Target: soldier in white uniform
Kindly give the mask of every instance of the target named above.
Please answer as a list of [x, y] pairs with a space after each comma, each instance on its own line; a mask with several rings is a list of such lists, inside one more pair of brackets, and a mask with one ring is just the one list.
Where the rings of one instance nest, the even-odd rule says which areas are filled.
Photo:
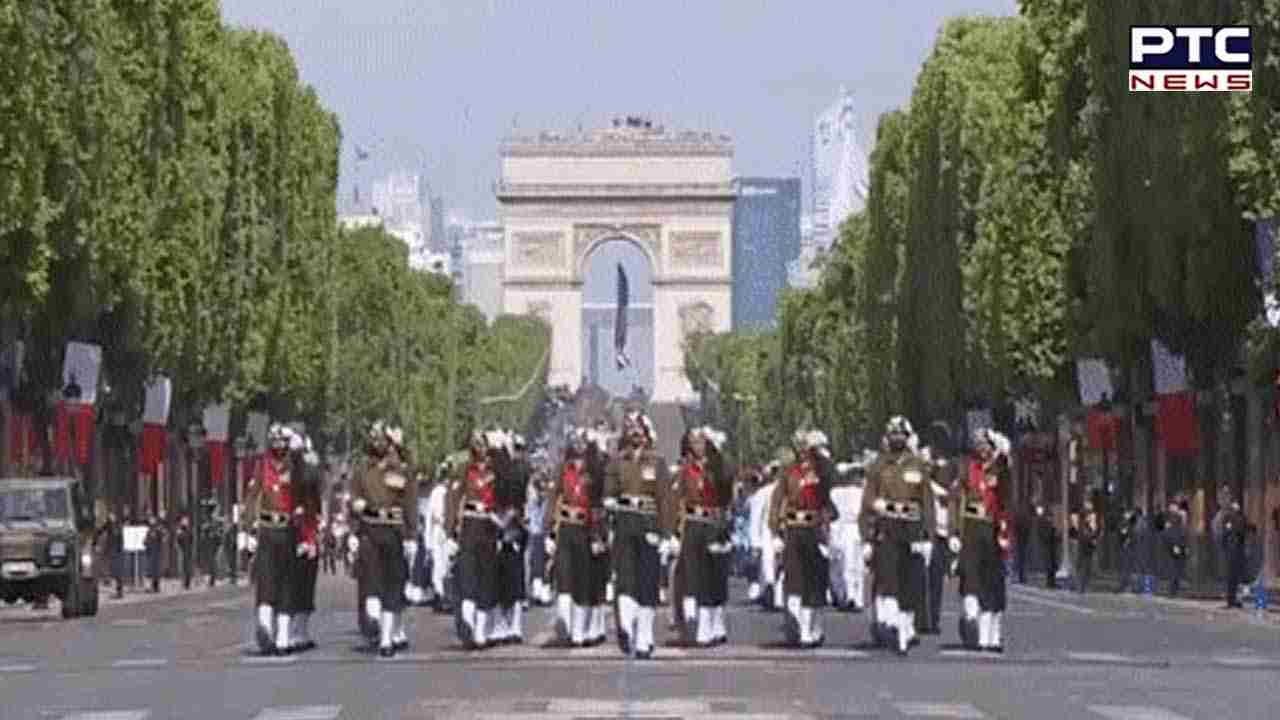
[[424, 540], [431, 555], [431, 566], [430, 579], [433, 605], [437, 612], [448, 612], [450, 607], [445, 585], [452, 561], [452, 547], [446, 523], [446, 500], [448, 496], [450, 471], [454, 464], [465, 465], [466, 457], [455, 457], [445, 461], [438, 469], [434, 484], [427, 496], [426, 509], [426, 520], [423, 532]]
[[772, 537], [767, 523], [772, 493], [777, 484], [773, 477], [777, 470], [778, 463], [774, 462], [767, 467], [761, 483], [749, 499], [749, 513], [748, 530], [752, 551], [758, 558], [756, 576], [749, 586], [748, 597], [751, 602], [759, 602], [768, 606], [776, 573], [776, 565], [772, 545]]
[[831, 490], [831, 500], [838, 513], [838, 518], [832, 525], [831, 557], [832, 593], [835, 606], [846, 611], [861, 612], [864, 606], [864, 566], [861, 535], [858, 523], [865, 479], [865, 460], [851, 463], [840, 463], [837, 467], [839, 474], [835, 487]]

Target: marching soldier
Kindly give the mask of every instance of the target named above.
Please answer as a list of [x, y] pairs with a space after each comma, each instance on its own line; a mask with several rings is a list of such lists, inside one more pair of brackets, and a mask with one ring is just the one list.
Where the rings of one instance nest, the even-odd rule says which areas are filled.
[[257, 612], [256, 641], [263, 655], [286, 654], [291, 648], [290, 609], [295, 603], [293, 594], [297, 575], [297, 558], [307, 543], [314, 545], [314, 536], [306, 537], [307, 525], [295, 522], [294, 510], [303, 508], [303, 498], [299, 488], [302, 473], [294, 465], [291, 453], [303, 449], [302, 439], [287, 428], [278, 424], [271, 427], [268, 434], [269, 454], [258, 466], [247, 490], [246, 505], [257, 533], [257, 546], [254, 559], [255, 601]]
[[[613, 602], [614, 584], [612, 577], [614, 569], [612, 558], [613, 529], [602, 504], [593, 510], [593, 524], [597, 527], [602, 543], [602, 551], [593, 555], [593, 603], [587, 640], [588, 644], [595, 645], [605, 642], [607, 638], [607, 620], [609, 604]], [[599, 466], [604, 473], [613, 455], [611, 448], [616, 435], [606, 421], [601, 420], [596, 425], [592, 436], [599, 451]], [[600, 480], [605, 481], [602, 474]], [[601, 489], [603, 500], [603, 485]]]
[[681, 510], [681, 520], [673, 539], [680, 547], [677, 578], [683, 576], [684, 584], [680, 607], [684, 639], [705, 647], [728, 642], [723, 604], [727, 601], [731, 546], [727, 513], [732, 499], [732, 479], [726, 471], [719, 449], [726, 440], [725, 435], [709, 427], [700, 427], [686, 433], [688, 454], [678, 473], [675, 490]]
[[755, 558], [755, 574], [748, 589], [748, 600], [753, 603], [759, 603], [766, 608], [771, 607], [774, 580], [776, 575], [773, 545], [773, 535], [768, 523], [770, 509], [772, 505], [772, 494], [777, 485], [775, 477], [781, 462], [775, 461], [768, 464], [762, 472], [758, 486], [749, 501], [750, 510], [749, 531], [752, 553]]
[[309, 437], [303, 437], [303, 450], [294, 454], [293, 467], [300, 469], [297, 488], [299, 497], [294, 509], [295, 519], [302, 527], [298, 548], [295, 602], [292, 608], [292, 634], [290, 651], [303, 652], [314, 648], [315, 644], [309, 633], [309, 620], [315, 609], [315, 597], [319, 566], [319, 550], [316, 539], [318, 532], [322, 501], [322, 482], [319, 456], [314, 450]]
[[528, 539], [524, 516], [530, 468], [524, 457], [525, 443], [523, 438], [513, 433], [503, 433], [504, 448], [498, 452], [510, 452], [505, 464], [509, 471], [499, 474], [498, 515], [501, 525], [497, 557], [499, 582], [495, 619], [495, 631], [491, 638], [495, 643], [523, 644], [523, 613], [526, 596], [525, 583], [524, 552]]
[[797, 461], [786, 468], [772, 499], [769, 527], [782, 539], [785, 576], [786, 618], [784, 628], [790, 642], [803, 648], [819, 647], [825, 642], [821, 624], [821, 610], [826, 604], [830, 578], [828, 541], [830, 524], [836, 517], [836, 510], [831, 501], [834, 469], [826, 450], [827, 438], [822, 432], [800, 430], [792, 437]]
[[431, 554], [431, 563], [430, 581], [432, 592], [432, 601], [437, 612], [447, 611], [449, 602], [445, 586], [445, 582], [451, 562], [450, 552], [450, 538], [445, 518], [451, 475], [454, 467], [463, 467], [466, 463], [466, 459], [449, 458], [437, 470], [434, 484], [428, 495], [426, 526], [423, 531], [424, 539]]
[[659, 597], [660, 566], [659, 549], [666, 533], [660, 519], [669, 516], [664, 505], [668, 497], [661, 489], [670, 483], [667, 462], [655, 452], [656, 437], [650, 419], [639, 412], [628, 413], [624, 427], [624, 446], [621, 453], [607, 465], [604, 505], [615, 514], [614, 556], [617, 572], [617, 610], [618, 642], [624, 655], [634, 651], [637, 658], [650, 659], [654, 648], [654, 625]]
[[561, 640], [583, 648], [595, 640], [592, 625], [592, 612], [597, 602], [598, 558], [605, 553], [604, 528], [597, 521], [597, 511], [603, 507], [604, 463], [595, 433], [577, 427], [571, 433], [561, 468], [551, 486], [548, 498], [544, 532], [547, 555], [554, 558], [555, 585], [557, 592], [557, 630]]
[[862, 612], [864, 604], [864, 581], [865, 567], [862, 557], [862, 540], [858, 520], [862, 502], [867, 460], [864, 458], [852, 463], [837, 465], [837, 483], [830, 494], [838, 516], [832, 525], [832, 580], [834, 601], [841, 609], [851, 612]]
[[927, 566], [927, 613], [917, 617], [917, 631], [921, 634], [940, 635], [941, 611], [945, 579], [952, 561], [950, 549], [950, 465], [945, 457], [934, 459], [928, 452], [931, 448], [924, 448], [921, 455], [934, 466], [930, 480], [934, 498], [936, 524]]
[[401, 615], [406, 603], [404, 592], [408, 574], [408, 559], [417, 552], [417, 484], [409, 476], [402, 431], [378, 421], [370, 432], [371, 465], [353, 481], [352, 508], [360, 517], [363, 537], [360, 543], [361, 570], [365, 577], [367, 613], [378, 616], [378, 652], [383, 657], [390, 657], [408, 646]]
[[975, 453], [968, 463], [968, 473], [954, 497], [958, 506], [949, 514], [957, 519], [949, 548], [959, 554], [960, 593], [962, 597], [963, 614], [960, 620], [960, 637], [967, 648], [1002, 653], [1001, 625], [1006, 603], [1006, 593], [1002, 549], [1009, 546], [1010, 528], [1001, 497], [1008, 483], [1009, 471], [1008, 465], [1009, 439], [990, 429], [978, 429], [974, 435]]
[[500, 537], [498, 513], [500, 491], [505, 485], [508, 468], [505, 454], [498, 451], [503, 441], [498, 433], [477, 431], [472, 434], [470, 442], [471, 460], [462, 468], [462, 477], [451, 486], [451, 495], [447, 502], [446, 524], [459, 547], [458, 577], [459, 595], [457, 630], [464, 645], [469, 649], [483, 649], [490, 646], [488, 634], [492, 613], [497, 603], [500, 582], [497, 550]]
[[861, 516], [864, 537], [872, 539], [873, 590], [875, 615], [873, 630], [877, 640], [895, 647], [899, 655], [905, 656], [911, 646], [918, 643], [915, 633], [915, 613], [924, 606], [924, 566], [921, 561], [936, 522], [932, 490], [928, 481], [929, 468], [914, 452], [915, 434], [908, 420], [896, 415], [888, 423], [884, 440], [886, 450], [868, 471]]

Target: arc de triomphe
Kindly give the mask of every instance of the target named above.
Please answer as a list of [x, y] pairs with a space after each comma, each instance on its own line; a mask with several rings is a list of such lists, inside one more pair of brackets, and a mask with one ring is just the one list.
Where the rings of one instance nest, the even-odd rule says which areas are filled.
[[[598, 248], [626, 243], [642, 252], [652, 284], [652, 339], [640, 344], [645, 355], [632, 361], [645, 368], [646, 390], [655, 404], [682, 403], [696, 398], [683, 370], [683, 340], [696, 331], [727, 331], [731, 324], [731, 222], [734, 196], [731, 183], [732, 147], [727, 137], [692, 132], [670, 133], [633, 118], [608, 130], [564, 135], [552, 133], [507, 139], [501, 147], [501, 179], [496, 190], [505, 239], [503, 301], [505, 314], [537, 314], [552, 325], [550, 382], [577, 388], [592, 368], [584, 367], [589, 339], [584, 331], [584, 284], [587, 272], [615, 274], [613, 266], [589, 263]], [[612, 359], [613, 334], [605, 338]]]

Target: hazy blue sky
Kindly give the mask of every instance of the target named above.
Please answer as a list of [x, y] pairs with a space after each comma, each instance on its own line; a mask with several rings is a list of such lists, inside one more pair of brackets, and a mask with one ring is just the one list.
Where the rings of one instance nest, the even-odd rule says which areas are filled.
[[[735, 172], [739, 175], [794, 175], [800, 172], [815, 114], [834, 101], [840, 84], [846, 85], [860, 105], [864, 139], [869, 145], [877, 115], [908, 100], [914, 78], [945, 17], [964, 14], [1008, 14], [1016, 11], [1016, 0], [627, 0], [223, 0], [224, 14], [230, 23], [264, 28], [284, 36], [293, 50], [303, 76], [341, 118], [344, 135], [342, 197], [350, 199], [353, 182], [367, 198], [370, 179], [397, 169], [421, 170], [452, 213], [477, 220], [493, 216], [498, 142], [515, 127], [521, 132], [606, 125], [617, 114], [646, 114], [667, 128], [706, 130], [729, 134], [735, 142]], [[355, 143], [370, 148], [374, 157], [357, 169], [352, 148]]]

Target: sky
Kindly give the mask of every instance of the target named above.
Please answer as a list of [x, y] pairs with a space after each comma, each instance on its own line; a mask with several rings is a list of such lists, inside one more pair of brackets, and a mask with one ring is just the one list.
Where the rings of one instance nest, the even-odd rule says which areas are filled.
[[[372, 180], [401, 169], [422, 173], [451, 216], [475, 220], [494, 217], [493, 184], [499, 174], [498, 145], [508, 134], [608, 126], [614, 116], [644, 115], [669, 129], [708, 131], [730, 135], [735, 146], [734, 173], [740, 176], [801, 176], [815, 116], [835, 101], [842, 84], [851, 92], [860, 111], [860, 134], [869, 152], [878, 115], [908, 102], [915, 77], [946, 17], [1016, 13], [1016, 0], [454, 0], [223, 0], [224, 18], [233, 25], [265, 29], [282, 36], [292, 48], [302, 76], [340, 118], [344, 136], [340, 200], [350, 200], [354, 184], [367, 199]], [[353, 150], [357, 144], [371, 152], [368, 161], [357, 163]]]

